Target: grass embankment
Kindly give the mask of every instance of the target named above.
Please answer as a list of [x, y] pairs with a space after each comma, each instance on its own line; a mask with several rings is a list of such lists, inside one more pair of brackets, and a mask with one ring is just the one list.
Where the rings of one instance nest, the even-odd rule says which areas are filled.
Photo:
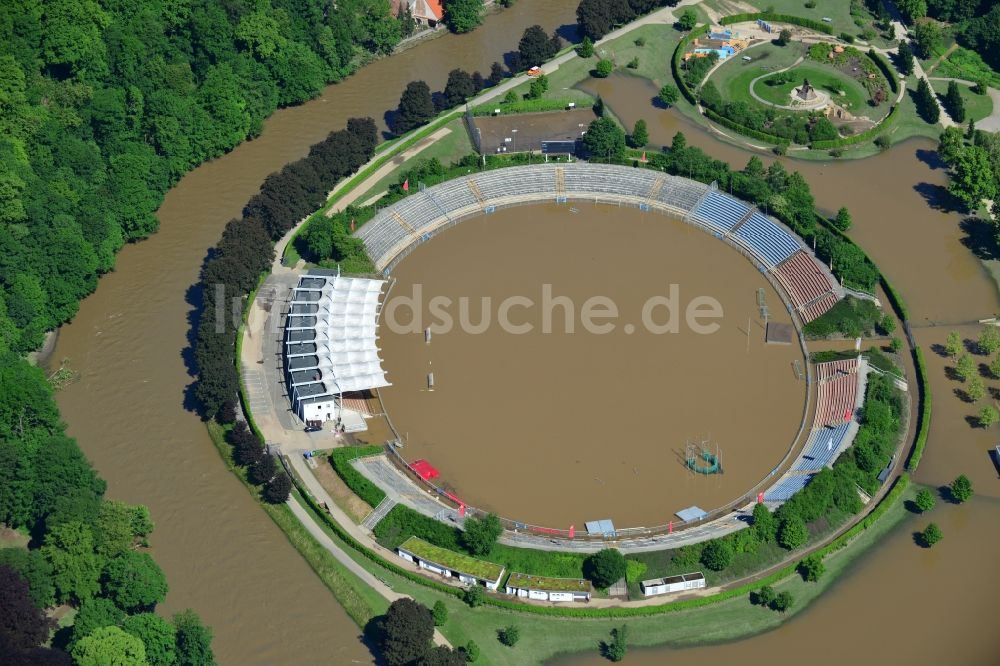
[[420, 152], [413, 158], [399, 164], [387, 174], [374, 183], [358, 203], [362, 205], [371, 202], [374, 198], [385, 194], [389, 186], [397, 182], [402, 171], [411, 169], [416, 162], [436, 158], [443, 164], [450, 164], [473, 152], [473, 148], [462, 118], [457, 118], [442, 126], [450, 131], [447, 135], [436, 141]]
[[[230, 445], [225, 441], [226, 428], [211, 420], [207, 425], [208, 432], [220, 456], [229, 470], [238, 477], [254, 498], [285, 535], [291, 545], [298, 551], [359, 627], [363, 627], [372, 618], [384, 612], [388, 605], [387, 601], [348, 570], [314, 539], [286, 505], [274, 505], [261, 500], [259, 489], [247, 480], [246, 471], [234, 464]], [[293, 496], [299, 498], [298, 492], [293, 490]]]
[[[797, 574], [773, 585], [779, 591], [789, 591], [796, 600], [792, 610], [784, 615], [750, 605], [748, 596], [744, 595], [699, 608], [679, 611], [648, 617], [605, 619], [566, 618], [525, 614], [490, 606], [471, 609], [455, 597], [437, 592], [380, 567], [344, 544], [328, 528], [324, 528], [334, 541], [345, 548], [352, 558], [385, 582], [395, 591], [411, 596], [429, 606], [440, 600], [448, 607], [450, 620], [440, 629], [454, 645], [461, 645], [472, 639], [479, 643], [485, 663], [535, 664], [560, 654], [597, 651], [599, 642], [607, 639], [611, 629], [626, 623], [630, 626], [630, 644], [637, 646], [669, 645], [682, 646], [738, 639], [772, 629], [804, 609], [880, 539], [908, 517], [901, 499], [912, 499], [918, 488], [910, 487], [901, 498], [892, 503], [882, 517], [843, 548], [823, 559], [828, 571], [818, 583], [805, 583]], [[521, 639], [514, 649], [502, 646], [495, 638], [496, 629], [514, 623], [520, 628]]]

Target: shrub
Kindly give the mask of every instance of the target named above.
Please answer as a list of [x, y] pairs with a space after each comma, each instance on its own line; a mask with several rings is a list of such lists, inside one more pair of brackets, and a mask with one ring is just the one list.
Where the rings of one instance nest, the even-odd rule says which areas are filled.
[[790, 592], [784, 591], [779, 593], [769, 605], [772, 610], [783, 613], [791, 608], [794, 600]]
[[627, 644], [628, 630], [626, 624], [611, 630], [612, 641], [604, 645], [604, 654], [611, 662], [619, 662], [623, 660], [627, 651]]
[[702, 551], [701, 560], [706, 567], [714, 571], [720, 571], [726, 568], [732, 563], [733, 555], [733, 551], [729, 542], [724, 539], [715, 539], [708, 542]]
[[934, 523], [929, 523], [921, 534], [921, 539], [924, 546], [929, 548], [931, 547], [943, 539], [943, 533], [939, 527]]
[[802, 518], [796, 515], [785, 518], [780, 524], [777, 537], [779, 545], [789, 550], [793, 550], [805, 544], [808, 539], [808, 531]]
[[755, 592], [751, 593], [751, 603], [764, 606], [769, 606], [776, 596], [774, 589], [770, 585], [765, 585]]
[[626, 64], [627, 68], [632, 69], [637, 69], [639, 66], [639, 59], [638, 57], [634, 57]]
[[437, 599], [432, 608], [432, 615], [435, 626], [442, 626], [447, 623], [449, 612], [443, 601]]
[[816, 582], [825, 572], [825, 566], [822, 561], [822, 556], [817, 554], [813, 554], [801, 561], [798, 566], [799, 573], [806, 582]]
[[605, 59], [598, 60], [594, 74], [598, 78], [606, 78], [612, 73], [614, 66], [611, 60]]
[[919, 508], [921, 512], [926, 512], [934, 508], [936, 501], [933, 494], [928, 489], [922, 489], [917, 494], [915, 498], [915, 505]]
[[577, 49], [578, 55], [582, 58], [589, 58], [593, 56], [594, 52], [593, 41], [587, 36], [584, 37]]
[[681, 30], [686, 31], [692, 30], [697, 25], [697, 14], [690, 8], [686, 8], [681, 14], [676, 23], [676, 27]]
[[484, 588], [474, 584], [473, 586], [466, 588], [463, 594], [463, 601], [472, 608], [480, 606], [484, 604], [487, 596]]
[[473, 640], [469, 640], [467, 644], [461, 649], [464, 654], [465, 658], [468, 663], [473, 663], [477, 661], [480, 655], [480, 649], [477, 643]]
[[979, 412], [978, 417], [979, 424], [982, 428], [987, 429], [993, 426], [1000, 418], [1000, 413], [993, 407], [991, 405], [987, 405]]
[[465, 522], [464, 529], [460, 538], [462, 544], [472, 555], [479, 556], [488, 555], [499, 537], [502, 533], [503, 529], [498, 516], [492, 513], [481, 519], [477, 518], [468, 518]]
[[644, 47], [646, 44], [646, 38], [641, 36], [634, 40], [634, 44], [639, 47]]
[[512, 624], [497, 630], [497, 636], [499, 641], [503, 644], [509, 647], [514, 647], [519, 640], [520, 636], [518, 627]]

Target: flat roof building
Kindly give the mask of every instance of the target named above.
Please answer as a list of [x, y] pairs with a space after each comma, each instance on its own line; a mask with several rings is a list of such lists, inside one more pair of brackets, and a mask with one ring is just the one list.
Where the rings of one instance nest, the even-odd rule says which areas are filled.
[[421, 568], [449, 578], [457, 578], [466, 585], [482, 585], [491, 590], [497, 590], [505, 569], [502, 565], [473, 558], [463, 554], [433, 545], [415, 536], [411, 536], [397, 548], [397, 552], [403, 559], [416, 564]]
[[511, 573], [505, 584], [505, 592], [510, 595], [536, 600], [557, 602], [570, 601], [589, 601], [592, 593], [592, 587], [589, 581], [581, 579], [554, 578], [535, 576], [519, 573]]
[[695, 572], [655, 579], [644, 580], [640, 584], [640, 588], [644, 596], [652, 596], [676, 592], [693, 589], [698, 589], [706, 587], [705, 575], [701, 572]]

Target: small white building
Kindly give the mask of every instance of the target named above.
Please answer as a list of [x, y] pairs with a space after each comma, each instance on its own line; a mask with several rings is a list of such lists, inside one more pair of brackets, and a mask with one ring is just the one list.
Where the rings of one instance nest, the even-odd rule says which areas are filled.
[[640, 584], [640, 588], [644, 596], [653, 596], [707, 587], [703, 572], [694, 572], [678, 575], [655, 579], [644, 580]]
[[477, 559], [433, 545], [413, 535], [397, 548], [397, 552], [402, 559], [415, 564], [420, 568], [437, 574], [446, 578], [456, 578], [465, 585], [482, 585], [488, 589], [496, 591], [505, 570], [502, 565]]
[[590, 600], [592, 592], [592, 587], [589, 581], [581, 579], [555, 578], [542, 577], [519, 573], [511, 573], [505, 585], [506, 594], [523, 598], [542, 601], [561, 602], [572, 601], [585, 602]]

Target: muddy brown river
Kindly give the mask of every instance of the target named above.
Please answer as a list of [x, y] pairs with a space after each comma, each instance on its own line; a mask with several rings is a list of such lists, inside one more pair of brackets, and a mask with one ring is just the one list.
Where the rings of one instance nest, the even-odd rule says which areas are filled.
[[[444, 37], [374, 64], [305, 105], [276, 113], [266, 124], [262, 137], [194, 170], [169, 193], [159, 213], [162, 229], [152, 239], [123, 249], [115, 272], [103, 278], [96, 293], [85, 300], [75, 320], [61, 331], [55, 358], [68, 357], [82, 378], [57, 396], [69, 430], [109, 483], [109, 496], [148, 505], [157, 524], [152, 547], [172, 586], [164, 611], [195, 607], [214, 629], [216, 654], [222, 664], [372, 662], [354, 626], [312, 572], [221, 463], [199, 419], [184, 406], [191, 378], [185, 364], [189, 323], [194, 307], [187, 298], [205, 253], [267, 174], [304, 154], [309, 145], [357, 114], [380, 118], [410, 79], [423, 78], [439, 89], [452, 66], [485, 69], [515, 44], [524, 27], [539, 22], [548, 29], [573, 22], [576, 0], [522, 0], [469, 35]], [[964, 507], [939, 506], [933, 514], [946, 536], [931, 552], [915, 548], [910, 533], [925, 522], [915, 518], [877, 548], [811, 608], [775, 632], [733, 644], [679, 651], [663, 649], [629, 653], [629, 663], [794, 663], [807, 653], [814, 663], [881, 662], [995, 664], [1000, 642], [994, 628], [1000, 597], [995, 558], [1000, 551], [1000, 480], [984, 454], [996, 435], [970, 428], [964, 417], [976, 410], [951, 394], [956, 385], [944, 376], [944, 360], [930, 353], [936, 408], [930, 442], [917, 481], [937, 485], [966, 472], [976, 485], [977, 497]], [[915, 323], [970, 321], [1000, 311], [995, 287], [962, 242], [958, 216], [929, 208], [927, 198], [945, 183], [945, 174], [925, 161], [933, 142], [910, 140], [871, 160], [839, 164], [791, 163], [806, 175], [821, 207], [831, 211], [847, 203], [855, 219], [854, 233], [906, 297]], [[625, 122], [646, 116], [654, 142], [667, 144], [676, 128], [717, 157], [742, 166], [750, 154], [714, 139], [672, 112], [658, 111], [611, 89], [603, 96]], [[937, 326], [916, 331], [921, 344], [942, 343], [949, 329]]]
[[[766, 279], [740, 253], [699, 229], [660, 214], [615, 206], [577, 203], [572, 206], [541, 205], [511, 208], [468, 220], [423, 244], [394, 269], [395, 284], [383, 312], [381, 344], [391, 387], [382, 391], [384, 404], [398, 430], [406, 433], [405, 456], [430, 460], [463, 501], [521, 522], [560, 529], [610, 517], [619, 528], [664, 525], [679, 511], [694, 504], [711, 511], [744, 496], [780, 463], [799, 431], [805, 405], [805, 384], [793, 372], [792, 360], [804, 361], [799, 344], [767, 344], [757, 306], [757, 289], [764, 289], [774, 323], [790, 323], [790, 317]], [[686, 456], [700, 454], [704, 446], [721, 456], [723, 474], [702, 475], [686, 469]], [[422, 324], [436, 328], [428, 345], [407, 301], [420, 293]], [[454, 325], [433, 318], [428, 304], [442, 298], [453, 305], [444, 309]], [[583, 319], [589, 298], [594, 306], [607, 303], [613, 315]], [[718, 311], [718, 316], [689, 319], [699, 302]], [[462, 303], [468, 304], [470, 326], [460, 325]], [[517, 305], [500, 321], [503, 303]], [[428, 372], [435, 374], [434, 391], [427, 391]]]

